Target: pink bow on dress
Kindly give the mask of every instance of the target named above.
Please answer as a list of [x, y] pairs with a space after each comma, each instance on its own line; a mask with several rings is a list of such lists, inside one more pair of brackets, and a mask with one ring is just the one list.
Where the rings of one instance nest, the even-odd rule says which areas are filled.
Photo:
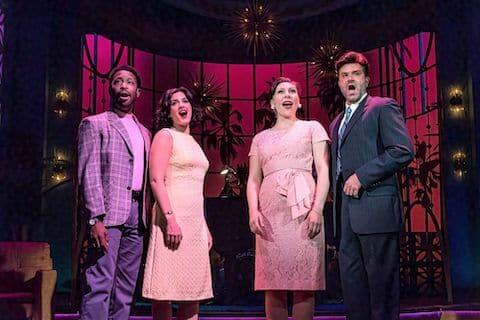
[[282, 195], [287, 196], [287, 204], [291, 209], [292, 218], [295, 219], [306, 214], [310, 211], [311, 207], [310, 190], [306, 180], [304, 176], [301, 171], [289, 171], [283, 178], [278, 177], [276, 191]]

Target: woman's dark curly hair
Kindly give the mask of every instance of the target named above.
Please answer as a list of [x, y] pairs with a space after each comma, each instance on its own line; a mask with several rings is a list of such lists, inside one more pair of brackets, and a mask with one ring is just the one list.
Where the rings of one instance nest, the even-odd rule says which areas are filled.
[[173, 126], [172, 120], [170, 116], [171, 106], [171, 99], [174, 94], [178, 92], [184, 93], [187, 99], [190, 103], [192, 107], [192, 118], [190, 123], [190, 127], [193, 127], [201, 121], [203, 116], [201, 108], [196, 105], [191, 92], [187, 88], [183, 87], [176, 88], [167, 89], [161, 98], [157, 107], [154, 114], [153, 127], [155, 133], [163, 128], [169, 128]]

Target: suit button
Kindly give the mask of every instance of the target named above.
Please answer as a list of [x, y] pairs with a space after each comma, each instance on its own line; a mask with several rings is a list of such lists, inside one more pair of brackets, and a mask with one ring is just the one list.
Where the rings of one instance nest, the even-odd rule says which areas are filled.
[[131, 157], [129, 160], [130, 163], [133, 163], [133, 159]]
[[129, 186], [128, 185], [127, 190], [131, 190], [131, 187]]

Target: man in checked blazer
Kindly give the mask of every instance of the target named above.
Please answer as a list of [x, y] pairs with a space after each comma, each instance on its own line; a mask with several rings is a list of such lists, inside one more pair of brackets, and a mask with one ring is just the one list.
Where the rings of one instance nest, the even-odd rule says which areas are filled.
[[143, 236], [145, 232], [148, 212], [150, 208], [147, 170], [151, 137], [150, 133], [137, 119], [132, 113], [135, 102], [139, 96], [141, 81], [137, 71], [129, 66], [121, 66], [112, 70], [109, 77], [109, 93], [113, 101], [112, 110], [84, 118], [79, 127], [78, 140], [78, 175], [84, 210], [89, 224], [91, 241], [88, 254], [86, 273], [87, 291], [82, 300], [81, 309], [81, 319], [105, 320], [110, 319], [128, 319], [132, 302], [143, 249]]
[[396, 175], [399, 170], [408, 165], [414, 156], [413, 147], [406, 128], [402, 111], [393, 99], [369, 96], [367, 90], [369, 81], [367, 60], [361, 53], [347, 52], [336, 63], [339, 87], [346, 100], [345, 110], [334, 119], [330, 127], [332, 142], [331, 150], [334, 211], [341, 222], [341, 236], [339, 253], [340, 271], [344, 299], [348, 320], [391, 320], [399, 318], [399, 234], [401, 228], [401, 203]]

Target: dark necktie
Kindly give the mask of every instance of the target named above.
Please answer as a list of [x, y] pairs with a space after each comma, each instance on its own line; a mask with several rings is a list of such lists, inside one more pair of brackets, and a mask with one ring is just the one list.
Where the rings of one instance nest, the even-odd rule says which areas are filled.
[[341, 161], [340, 147], [342, 142], [343, 135], [348, 124], [352, 113], [352, 109], [349, 105], [346, 109], [344, 121], [338, 133], [337, 155], [337, 159], [336, 164], [337, 164], [336, 169], [336, 175], [338, 176], [342, 170]]

